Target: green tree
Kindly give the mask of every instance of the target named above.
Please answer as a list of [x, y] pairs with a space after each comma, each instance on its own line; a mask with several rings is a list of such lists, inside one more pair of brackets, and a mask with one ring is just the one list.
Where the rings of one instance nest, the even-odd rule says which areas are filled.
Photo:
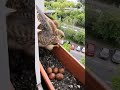
[[99, 0], [97, 1], [108, 3], [106, 4], [111, 4], [116, 6], [118, 9], [120, 5], [120, 0]]
[[73, 21], [74, 20], [70, 17], [69, 16], [65, 17], [63, 21], [65, 22], [63, 23], [70, 24], [71, 25]]
[[60, 2], [52, 2], [51, 5], [53, 9], [55, 9], [60, 8], [59, 4], [60, 6]]
[[85, 32], [79, 32], [77, 34], [76, 32], [76, 36], [75, 34], [73, 38], [78, 44], [82, 44], [85, 45]]
[[77, 3], [75, 7], [78, 8], [82, 7], [82, 3], [80, 2], [78, 3]]
[[60, 3], [67, 1], [65, 0], [57, 0], [57, 2], [62, 2]]
[[73, 40], [73, 38], [76, 34], [77, 33], [73, 30], [67, 29], [69, 30], [64, 30], [65, 35], [67, 39]]

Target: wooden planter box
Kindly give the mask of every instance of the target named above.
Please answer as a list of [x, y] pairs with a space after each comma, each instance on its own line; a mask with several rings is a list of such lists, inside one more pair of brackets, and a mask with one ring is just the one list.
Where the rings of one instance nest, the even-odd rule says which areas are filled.
[[[54, 55], [58, 58], [59, 61], [63, 63], [66, 69], [76, 77], [77, 80], [78, 78], [79, 82], [80, 80], [82, 84], [85, 85], [86, 90], [113, 90], [110, 88], [102, 81], [96, 76], [91, 72], [88, 70], [86, 70], [84, 66], [77, 61], [79, 60], [77, 60], [68, 52], [61, 46], [58, 48], [57, 47], [52, 50], [54, 51], [52, 51]], [[53, 85], [48, 77], [48, 76], [43, 67], [41, 63], [40, 67], [41, 73], [49, 89], [50, 90], [55, 90], [54, 86]], [[87, 78], [86, 80], [84, 79]]]

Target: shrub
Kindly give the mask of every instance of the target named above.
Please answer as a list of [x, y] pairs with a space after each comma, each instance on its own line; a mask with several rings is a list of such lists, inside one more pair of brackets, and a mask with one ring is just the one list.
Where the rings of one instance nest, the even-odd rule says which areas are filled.
[[84, 65], [85, 65], [85, 57], [81, 58], [80, 62]]
[[67, 17], [63, 19], [63, 22], [67, 24], [72, 25], [73, 23], [73, 19], [71, 17], [67, 16]]
[[73, 41], [79, 44], [81, 44], [85, 45], [85, 32], [79, 31], [77, 32], [73, 30], [69, 29], [66, 30], [62, 28], [59, 28], [63, 31], [64, 31], [66, 39], [72, 40]]
[[120, 76], [119, 78], [120, 72], [120, 65], [117, 70], [117, 76], [114, 76], [112, 79], [112, 86], [114, 90], [120, 90]]
[[112, 81], [112, 85], [114, 90], [120, 90], [120, 77], [114, 77]]
[[77, 34], [76, 32], [76, 36], [75, 34], [73, 38], [74, 40], [75, 41], [79, 44], [81, 44], [85, 45], [85, 32], [78, 32]]
[[66, 43], [63, 44], [63, 46], [69, 53], [71, 49], [71, 45], [66, 42]]
[[74, 40], [73, 38], [76, 34], [77, 33], [73, 30], [67, 29], [69, 30], [64, 30], [65, 35], [67, 39]]

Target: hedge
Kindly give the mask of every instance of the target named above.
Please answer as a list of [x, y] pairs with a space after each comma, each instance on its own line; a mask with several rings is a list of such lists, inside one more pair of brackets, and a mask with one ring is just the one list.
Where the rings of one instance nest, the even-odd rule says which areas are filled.
[[79, 44], [81, 44], [85, 45], [85, 32], [79, 31], [75, 31], [71, 29], [67, 29], [65, 30], [61, 28], [64, 32], [65, 34], [66, 39], [72, 40], [73, 41]]

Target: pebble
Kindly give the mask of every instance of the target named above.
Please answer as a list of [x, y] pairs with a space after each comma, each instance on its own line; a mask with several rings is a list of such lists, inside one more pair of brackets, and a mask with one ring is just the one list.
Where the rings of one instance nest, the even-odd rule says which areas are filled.
[[80, 90], [80, 85], [78, 85], [77, 86]]

